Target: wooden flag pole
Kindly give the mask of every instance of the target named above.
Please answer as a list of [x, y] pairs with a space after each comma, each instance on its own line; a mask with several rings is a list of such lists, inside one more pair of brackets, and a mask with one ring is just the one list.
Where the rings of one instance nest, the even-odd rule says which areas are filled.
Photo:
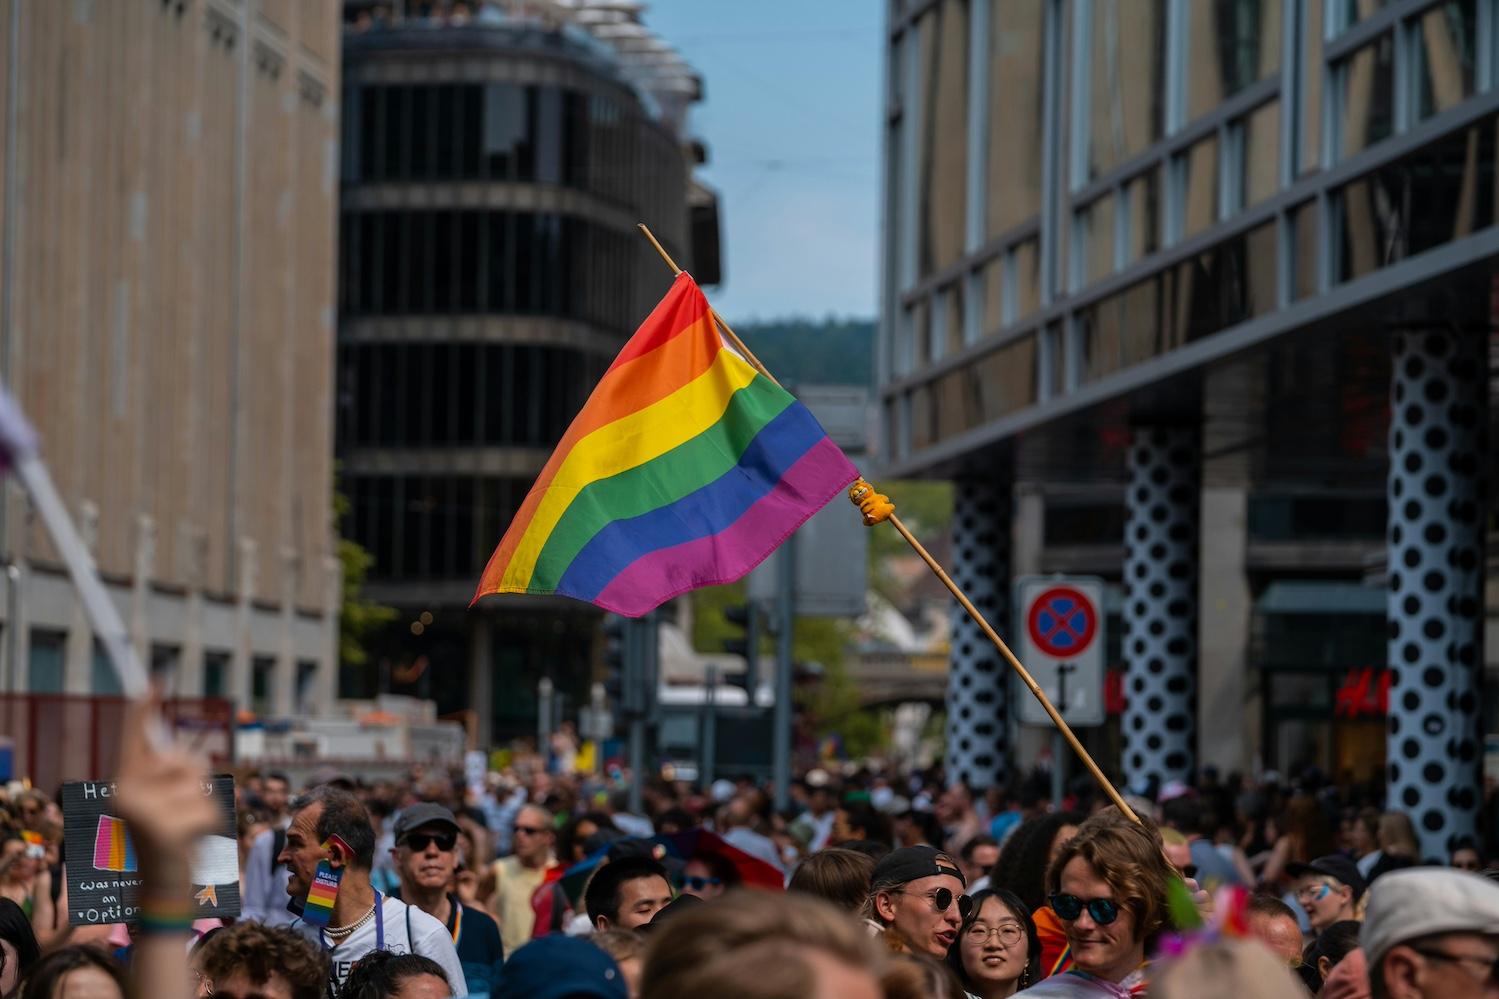
[[[716, 324], [730, 343], [757, 371], [779, 387], [780, 383], [774, 376], [758, 359], [716, 311], [710, 305], [709, 312]], [[638, 227], [676, 276], [681, 274], [682, 270], [659, 242], [645, 223], [638, 223]]]
[[[863, 506], [866, 525], [871, 526], [886, 518], [944, 585], [994, 645], [1042, 706], [1051, 720], [1103, 790], [1124, 815], [1138, 823], [1140, 819], [1086, 750], [1037, 682], [966, 595], [897, 516], [892, 504], [880, 497], [883, 502], [874, 505], [873, 510]], [[780, 385], [743, 342], [710, 306], [710, 313], [734, 348], [759, 372]], [[639, 228], [675, 274], [681, 274], [681, 270], [643, 222]], [[850, 498], [859, 506], [864, 496], [875, 497], [873, 489], [861, 480], [850, 490]]]

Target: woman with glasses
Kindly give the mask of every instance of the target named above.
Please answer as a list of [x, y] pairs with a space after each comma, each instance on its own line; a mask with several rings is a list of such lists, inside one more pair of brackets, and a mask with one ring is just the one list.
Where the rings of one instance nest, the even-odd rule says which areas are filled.
[[980, 999], [1007, 999], [1036, 980], [1040, 948], [1034, 925], [1021, 900], [1012, 893], [1004, 890], [984, 890], [974, 894], [972, 911], [962, 924], [956, 945], [949, 951], [948, 960], [968, 993]]
[[1025, 995], [1087, 998], [1142, 995], [1146, 985], [1146, 956], [1154, 946], [1157, 936], [1168, 927], [1167, 896], [1176, 874], [1165, 861], [1160, 835], [1110, 809], [1093, 816], [1080, 825], [1077, 835], [1064, 846], [1048, 871], [1049, 905], [1063, 926], [1073, 966], [1026, 991]]

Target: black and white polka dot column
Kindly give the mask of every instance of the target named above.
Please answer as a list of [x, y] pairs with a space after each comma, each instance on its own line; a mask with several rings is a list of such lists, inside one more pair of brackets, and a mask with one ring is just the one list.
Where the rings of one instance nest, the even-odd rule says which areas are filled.
[[1123, 760], [1125, 784], [1143, 790], [1153, 778], [1160, 782], [1191, 777], [1194, 762], [1197, 611], [1198, 463], [1198, 428], [1177, 427], [1136, 427], [1128, 454], [1124, 620], [1126, 675]]
[[[1009, 779], [1008, 712], [1007, 697], [1009, 670], [997, 650], [962, 607], [953, 603], [947, 696], [947, 779], [961, 779], [978, 792]], [[955, 486], [952, 526], [953, 553], [952, 577], [990, 624], [1003, 634], [1009, 618], [1009, 547], [1011, 506], [1009, 489], [988, 482], [960, 481]]]
[[1415, 824], [1424, 856], [1445, 860], [1455, 838], [1475, 833], [1482, 788], [1479, 701], [1482, 664], [1480, 652], [1482, 601], [1482, 337], [1441, 330], [1401, 331], [1394, 336], [1388, 490], [1388, 593], [1389, 661], [1392, 672], [1387, 719], [1387, 808], [1406, 812]]

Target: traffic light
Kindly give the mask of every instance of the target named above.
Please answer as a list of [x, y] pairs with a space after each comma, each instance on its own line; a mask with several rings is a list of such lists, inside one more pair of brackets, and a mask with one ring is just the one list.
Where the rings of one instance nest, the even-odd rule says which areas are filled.
[[725, 652], [743, 657], [746, 662], [746, 670], [743, 679], [742, 686], [753, 694], [758, 682], [758, 617], [754, 603], [726, 606], [722, 611], [727, 622], [742, 630], [742, 634], [722, 640]]
[[605, 616], [602, 627], [604, 639], [605, 690], [611, 701], [625, 714], [641, 714], [649, 707], [648, 693], [651, 684], [648, 671], [652, 646], [650, 631], [654, 618], [628, 619], [618, 615], [610, 614]]
[[604, 617], [602, 628], [604, 640], [603, 661], [605, 673], [604, 686], [608, 702], [615, 705], [623, 705], [627, 654], [627, 633], [626, 620], [619, 615], [608, 614]]

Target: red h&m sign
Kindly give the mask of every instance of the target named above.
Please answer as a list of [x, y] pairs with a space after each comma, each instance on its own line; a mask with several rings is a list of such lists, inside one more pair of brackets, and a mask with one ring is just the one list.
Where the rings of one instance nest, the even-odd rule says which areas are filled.
[[1351, 669], [1335, 694], [1334, 713], [1335, 718], [1355, 719], [1384, 716], [1387, 712], [1391, 672], [1368, 667]]

